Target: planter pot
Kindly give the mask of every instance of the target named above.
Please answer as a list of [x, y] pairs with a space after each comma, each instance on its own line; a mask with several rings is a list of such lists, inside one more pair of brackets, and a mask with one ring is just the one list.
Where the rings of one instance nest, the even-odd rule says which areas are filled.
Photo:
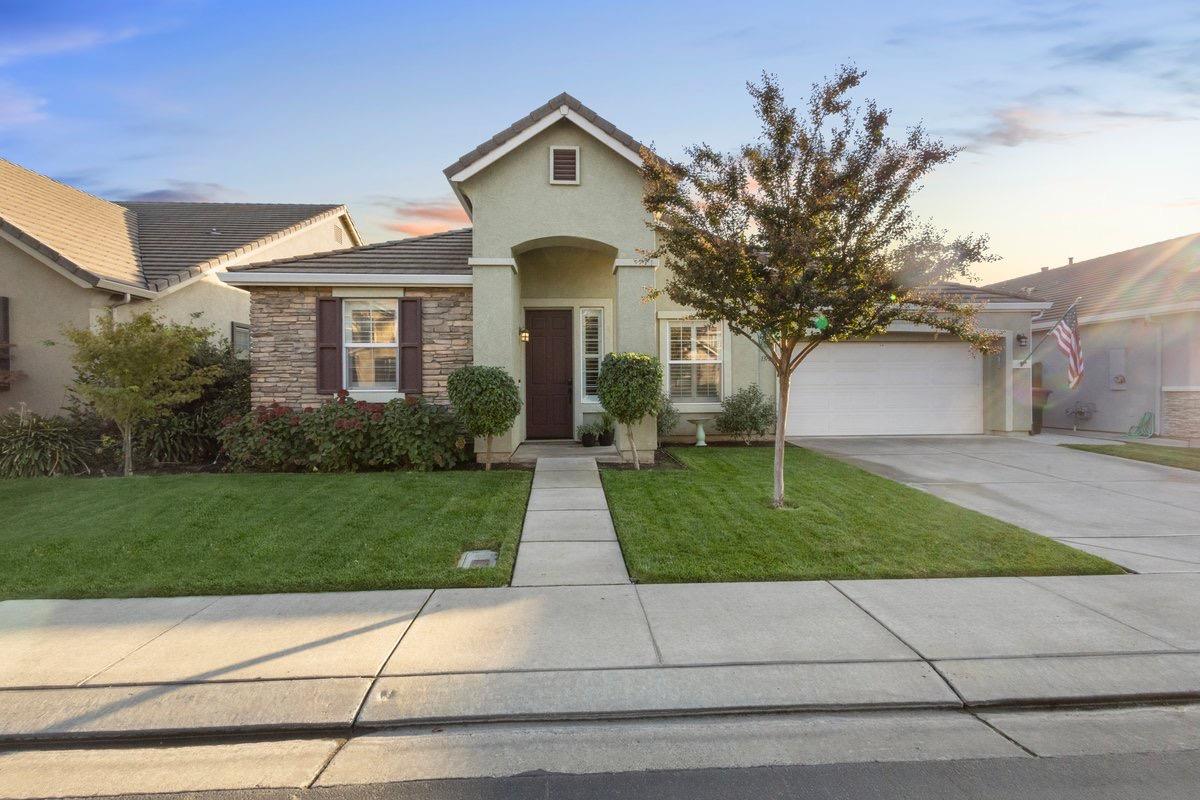
[[598, 436], [597, 443], [602, 446], [610, 446], [614, 444], [615, 436], [615, 430], [608, 430]]
[[581, 435], [581, 442], [584, 447], [594, 447], [597, 442], [597, 436], [593, 433], [585, 433]]

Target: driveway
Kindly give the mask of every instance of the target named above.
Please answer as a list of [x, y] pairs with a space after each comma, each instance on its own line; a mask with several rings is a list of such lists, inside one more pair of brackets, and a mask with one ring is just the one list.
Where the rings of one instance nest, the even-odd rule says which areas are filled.
[[910, 485], [957, 504], [1009, 522], [1101, 556], [1136, 572], [1200, 572], [1200, 473], [1055, 446], [1060, 437], [926, 436], [922, 437], [807, 437], [788, 439], [793, 443], [851, 463], [874, 473]]

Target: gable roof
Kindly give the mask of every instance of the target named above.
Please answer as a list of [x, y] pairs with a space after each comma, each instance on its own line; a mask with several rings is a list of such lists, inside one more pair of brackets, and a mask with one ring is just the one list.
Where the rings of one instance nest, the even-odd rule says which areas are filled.
[[1082, 298], [1076, 310], [1080, 317], [1137, 312], [1153, 308], [1193, 302], [1200, 304], [1200, 233], [1196, 233], [991, 284], [985, 288], [1016, 293], [1051, 302], [1052, 306], [1042, 319], [1056, 321], [1076, 298]]
[[127, 289], [149, 296], [213, 268], [224, 261], [240, 257], [304, 227], [330, 217], [346, 215], [351, 243], [360, 242], [344, 206], [337, 204], [306, 205], [296, 204], [134, 202], [109, 202], [0, 158], [0, 230], [83, 284], [119, 291]]
[[1019, 303], [1035, 303], [1038, 299], [1023, 295], [984, 287], [980, 287], [954, 282], [941, 282], [931, 286], [935, 292], [961, 302], [985, 302], [990, 304]]
[[291, 258], [234, 266], [229, 269], [229, 273], [319, 273], [336, 272], [340, 274], [395, 274], [404, 275], [427, 274], [442, 275], [453, 274], [470, 275], [472, 271], [467, 260], [471, 257], [473, 233], [471, 227], [434, 234]]
[[642, 144], [586, 106], [570, 94], [562, 92], [458, 159], [443, 171], [451, 182], [464, 180], [537, 133], [562, 119], [572, 122], [635, 164], [640, 164]]

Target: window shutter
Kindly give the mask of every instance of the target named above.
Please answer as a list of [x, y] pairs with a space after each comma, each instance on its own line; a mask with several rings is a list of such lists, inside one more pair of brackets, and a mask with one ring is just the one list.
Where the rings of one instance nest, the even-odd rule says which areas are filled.
[[422, 332], [423, 320], [422, 300], [406, 298], [399, 301], [400, 332], [399, 353], [399, 391], [407, 394], [420, 395], [423, 391], [423, 374], [422, 370], [423, 344]]
[[341, 301], [337, 298], [318, 298], [317, 303], [317, 391], [321, 394], [333, 394], [342, 388], [342, 326]]
[[6, 391], [11, 387], [6, 373], [11, 369], [11, 364], [10, 345], [11, 347], [9, 312], [9, 298], [0, 296], [0, 391]]

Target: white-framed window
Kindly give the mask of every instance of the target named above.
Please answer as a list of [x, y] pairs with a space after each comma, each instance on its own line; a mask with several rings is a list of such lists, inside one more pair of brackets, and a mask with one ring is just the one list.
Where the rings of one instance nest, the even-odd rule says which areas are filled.
[[342, 304], [343, 311], [344, 385], [348, 390], [396, 390], [398, 385], [399, 346], [398, 339], [398, 304], [396, 299], [343, 299]]
[[550, 184], [571, 185], [580, 184], [579, 173], [579, 156], [580, 148], [576, 146], [551, 146], [549, 150], [550, 158]]
[[705, 402], [719, 402], [722, 395], [722, 330], [720, 325], [702, 321], [674, 320], [669, 323], [668, 342], [668, 386], [671, 399], [682, 403]]
[[583, 402], [599, 402], [597, 386], [600, 364], [604, 354], [604, 339], [603, 308], [582, 308], [580, 313], [581, 393]]

